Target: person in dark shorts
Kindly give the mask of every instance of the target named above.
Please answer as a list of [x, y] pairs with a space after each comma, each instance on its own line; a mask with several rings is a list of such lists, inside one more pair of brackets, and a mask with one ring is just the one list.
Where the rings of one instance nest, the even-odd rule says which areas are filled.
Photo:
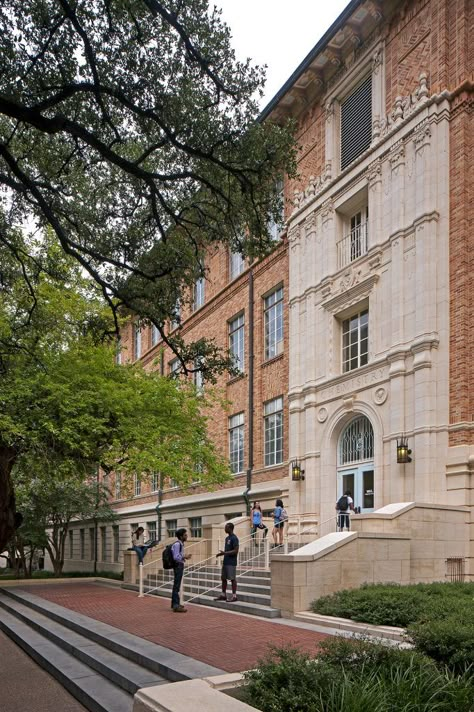
[[228, 522], [225, 526], [225, 531], [227, 535], [225, 542], [224, 551], [220, 551], [217, 556], [224, 556], [221, 576], [222, 582], [222, 593], [214, 600], [228, 601], [227, 596], [227, 581], [231, 580], [232, 594], [231, 602], [237, 601], [237, 584], [236, 577], [237, 557], [239, 549], [239, 540], [234, 533], [234, 523]]

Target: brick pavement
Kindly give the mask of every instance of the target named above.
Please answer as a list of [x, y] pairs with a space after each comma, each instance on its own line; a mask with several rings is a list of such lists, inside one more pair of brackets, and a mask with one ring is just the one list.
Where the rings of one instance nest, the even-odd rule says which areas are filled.
[[269, 645], [284, 645], [291, 644], [312, 653], [316, 652], [319, 642], [328, 635], [303, 629], [197, 605], [188, 605], [188, 613], [180, 615], [171, 613], [169, 599], [148, 596], [140, 600], [135, 592], [92, 583], [36, 586], [29, 592], [62, 606], [198, 660], [230, 672], [242, 671], [253, 667], [260, 658], [266, 654]]

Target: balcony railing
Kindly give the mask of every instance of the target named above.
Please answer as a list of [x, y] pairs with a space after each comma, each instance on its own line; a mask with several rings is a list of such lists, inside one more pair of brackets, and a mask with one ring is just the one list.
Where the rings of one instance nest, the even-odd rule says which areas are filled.
[[338, 268], [341, 268], [352, 262], [367, 253], [368, 247], [368, 221], [364, 221], [359, 225], [351, 229], [350, 233], [344, 236], [337, 244], [337, 248]]

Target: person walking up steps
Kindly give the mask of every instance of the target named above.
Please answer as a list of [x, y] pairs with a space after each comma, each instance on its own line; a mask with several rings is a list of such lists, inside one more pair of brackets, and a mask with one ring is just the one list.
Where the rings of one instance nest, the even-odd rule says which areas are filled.
[[264, 540], [268, 532], [268, 528], [263, 522], [262, 518], [263, 516], [261, 506], [259, 502], [255, 500], [253, 507], [251, 511], [252, 533], [252, 539], [256, 544], [256, 537], [257, 529], [263, 530], [263, 538]]
[[176, 531], [175, 534], [178, 540], [171, 546], [171, 552], [175, 563], [174, 570], [174, 580], [172, 592], [171, 605], [173, 612], [187, 612], [187, 610], [180, 602], [180, 589], [184, 571], [185, 560], [190, 558], [190, 555], [184, 555], [184, 544], [187, 539], [187, 531], [184, 527]]
[[228, 522], [225, 526], [225, 531], [227, 535], [225, 542], [224, 551], [220, 551], [216, 556], [224, 556], [221, 576], [222, 582], [222, 593], [214, 600], [227, 601], [227, 581], [231, 580], [232, 594], [231, 602], [237, 601], [237, 584], [236, 577], [237, 557], [239, 549], [239, 538], [233, 533], [234, 529], [234, 523]]

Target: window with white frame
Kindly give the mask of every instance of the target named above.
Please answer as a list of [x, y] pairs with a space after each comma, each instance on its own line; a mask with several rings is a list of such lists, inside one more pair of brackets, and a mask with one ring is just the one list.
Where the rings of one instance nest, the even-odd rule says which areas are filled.
[[193, 538], [202, 538], [202, 517], [193, 517], [189, 519], [190, 536]]
[[120, 336], [117, 340], [116, 347], [116, 363], [119, 365], [123, 364], [122, 363], [122, 346]]
[[369, 148], [372, 140], [372, 76], [368, 75], [346, 98], [341, 101], [340, 108], [341, 163], [341, 171]]
[[178, 524], [177, 519], [168, 519], [170, 520], [166, 520], [166, 525], [167, 537], [175, 537], [175, 533], [178, 527]]
[[152, 323], [151, 330], [151, 345], [154, 346], [159, 342], [160, 334], [158, 328], [153, 324]]
[[147, 523], [147, 528], [149, 539], [154, 541], [156, 540], [157, 530], [157, 522], [155, 521], [150, 521], [148, 522]]
[[171, 328], [172, 330], [177, 329], [179, 325], [181, 320], [181, 305], [180, 300], [177, 300], [174, 309], [173, 313], [173, 317], [171, 320]]
[[202, 370], [200, 370], [200, 366], [199, 362], [195, 362], [194, 365], [195, 370], [193, 372], [193, 382], [198, 394], [202, 394], [204, 390], [204, 380]]
[[283, 461], [283, 396], [264, 403], [264, 460], [265, 466], [270, 466], [278, 464]]
[[180, 362], [179, 358], [174, 358], [169, 364], [169, 372], [172, 377], [177, 377], [179, 373], [180, 367]]
[[205, 281], [204, 277], [199, 277], [196, 281], [194, 287], [194, 293], [193, 306], [194, 310], [196, 310], [203, 306], [205, 301]]
[[135, 360], [137, 360], [141, 357], [142, 351], [142, 335], [141, 328], [138, 322], [133, 323], [133, 355]]
[[365, 309], [342, 321], [342, 369], [344, 373], [358, 368], [368, 363], [368, 342], [369, 320], [369, 310]]
[[159, 473], [153, 473], [151, 479], [151, 491], [156, 493], [159, 489], [160, 483], [160, 478]]
[[368, 247], [368, 208], [367, 205], [344, 220], [344, 233], [342, 239], [337, 243], [338, 261], [338, 267], [341, 268], [352, 262], [367, 253]]
[[115, 498], [120, 500], [121, 496], [121, 477], [120, 473], [116, 473], [115, 476]]
[[275, 241], [279, 239], [283, 231], [281, 224], [283, 223], [284, 215], [284, 184], [283, 179], [279, 179], [276, 184], [276, 190], [280, 204], [280, 212], [279, 219], [275, 220], [273, 217], [269, 219], [268, 225], [268, 229], [271, 239]]
[[229, 263], [230, 279], [232, 280], [236, 278], [244, 271], [245, 267], [245, 260], [241, 253], [232, 251], [231, 250], [229, 258]]
[[235, 366], [240, 372], [244, 372], [245, 334], [245, 317], [243, 313], [228, 322], [229, 340], [229, 350]]
[[115, 563], [119, 561], [120, 548], [119, 531], [119, 526], [117, 525], [113, 525], [113, 560]]
[[240, 413], [228, 418], [229, 425], [228, 429], [229, 433], [229, 454], [230, 468], [232, 473], [235, 474], [243, 472], [244, 468], [244, 413]]
[[170, 477], [168, 481], [169, 487], [170, 488], [177, 488], [179, 485], [177, 480], [173, 478]]
[[141, 493], [141, 480], [139, 476], [135, 475], [134, 476], [134, 495], [138, 497]]
[[279, 287], [270, 294], [264, 298], [264, 337], [265, 359], [270, 359], [282, 353], [283, 349], [283, 287]]

